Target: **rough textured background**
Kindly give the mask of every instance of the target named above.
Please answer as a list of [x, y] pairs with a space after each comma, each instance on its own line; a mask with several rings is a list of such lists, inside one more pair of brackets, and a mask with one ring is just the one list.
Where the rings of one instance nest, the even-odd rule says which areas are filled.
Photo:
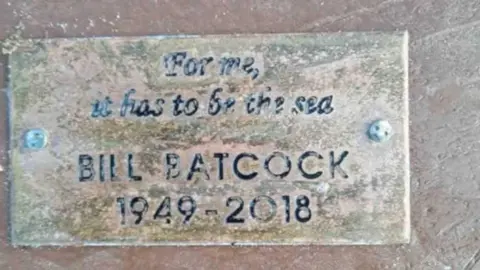
[[[21, 20], [25, 26], [24, 37], [68, 37], [88, 35], [126, 35], [196, 33], [243, 33], [375, 30], [409, 29], [411, 36], [410, 52], [411, 62], [410, 68], [412, 192], [412, 241], [411, 245], [376, 247], [311, 247], [209, 248], [124, 248], [12, 249], [6, 242], [6, 215], [1, 215], [0, 269], [229, 269], [476, 269], [480, 269], [480, 238], [480, 180], [476, 177], [480, 170], [476, 162], [480, 158], [478, 134], [480, 129], [476, 111], [479, 105], [480, 22], [480, 0], [347, 0], [313, 1], [308, 0], [224, 1], [164, 1], [156, 0], [120, 1], [105, 0], [91, 1], [60, 0], [47, 2], [36, 0], [9, 2], [2, 0], [0, 4], [0, 38], [7, 37]], [[5, 109], [3, 109], [0, 120], [5, 120]], [[1, 200], [5, 210], [5, 195]], [[2, 129], [1, 136], [5, 137], [6, 131]], [[3, 99], [0, 108], [6, 108]]]
[[[108, 243], [118, 245], [126, 242], [143, 244], [216, 243], [239, 245], [247, 243], [382, 244], [408, 243], [410, 238], [409, 174], [406, 90], [406, 33], [349, 33], [242, 36], [211, 36], [207, 38], [174, 38], [162, 40], [141, 37], [135, 38], [64, 40], [46, 40], [20, 48], [9, 57], [12, 110], [11, 170], [13, 174], [11, 211], [12, 239], [16, 245]], [[225, 51], [232, 56], [255, 57], [260, 76], [253, 81], [238, 70], [229, 76], [219, 76], [217, 60], [206, 66], [204, 76], [164, 76], [163, 56], [173, 51], [188, 51], [191, 56], [200, 57], [208, 55], [218, 60]], [[236, 207], [224, 207], [228, 197], [239, 196], [247, 203], [259, 195], [269, 195], [274, 200], [276, 212], [268, 222], [260, 222], [239, 211], [246, 220], [239, 224], [226, 224], [225, 219]], [[99, 183], [98, 174], [91, 181], [79, 182], [78, 159], [81, 154], [93, 155], [96, 164], [100, 153], [115, 153], [117, 182]], [[149, 100], [155, 112], [155, 98], [165, 99], [162, 115], [157, 117], [119, 116], [122, 98], [132, 87], [137, 90], [128, 100]], [[149, 206], [140, 225], [134, 226], [135, 215], [127, 213], [127, 225], [121, 226], [117, 197], [142, 196]], [[249, 94], [262, 92], [270, 98], [284, 97], [283, 111], [276, 115], [271, 106], [258, 115], [247, 115], [243, 101]], [[293, 197], [307, 196], [312, 218], [303, 224], [293, 217], [291, 222], [285, 223], [282, 195]], [[299, 96], [321, 98], [332, 94], [332, 107], [328, 114], [307, 115], [290, 111]], [[293, 166], [284, 178], [272, 177], [260, 164], [275, 150], [288, 155]], [[49, 133], [49, 144], [43, 149], [34, 152], [25, 149], [21, 140], [26, 129], [41, 127]], [[236, 98], [232, 111], [213, 116], [207, 114], [210, 95], [217, 86], [225, 90], [217, 96]], [[375, 143], [366, 134], [367, 125], [380, 118], [390, 121], [394, 134], [387, 142]], [[184, 99], [195, 98], [201, 108], [192, 116], [172, 116], [172, 101], [179, 93]], [[258, 175], [247, 182], [238, 178], [232, 169], [232, 160], [241, 152], [255, 153], [259, 160], [244, 159], [238, 164], [242, 172], [256, 171]], [[309, 150], [321, 152], [323, 161], [308, 157], [303, 165], [309, 172], [324, 171], [319, 178], [305, 179], [296, 167], [300, 154]], [[189, 224], [182, 225], [183, 216], [177, 210], [177, 200], [185, 195], [191, 196], [197, 206]], [[110, 96], [112, 115], [106, 118], [92, 118], [92, 101]], [[180, 178], [167, 180], [165, 167], [165, 153], [179, 154]], [[209, 179], [202, 173], [195, 173], [190, 181], [185, 181], [195, 153], [201, 154]], [[154, 219], [153, 215], [167, 195], [172, 198], [172, 218]], [[341, 166], [349, 177], [342, 177], [339, 169], [331, 176], [328, 167], [330, 150], [337, 161], [345, 150], [348, 154]], [[132, 152], [135, 175], [142, 175], [142, 181], [127, 181], [126, 154]], [[218, 163], [213, 157], [214, 152], [229, 152], [221, 171], [225, 179], [218, 180]], [[264, 197], [254, 208], [257, 215], [266, 217], [271, 210]], [[272, 171], [283, 172], [286, 166], [279, 157], [268, 164]], [[216, 209], [217, 215], [205, 215], [205, 209]]]

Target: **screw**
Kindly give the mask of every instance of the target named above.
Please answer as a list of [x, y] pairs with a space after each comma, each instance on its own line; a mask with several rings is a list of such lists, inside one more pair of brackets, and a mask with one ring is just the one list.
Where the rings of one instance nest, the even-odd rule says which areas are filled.
[[24, 140], [24, 147], [28, 149], [32, 149], [35, 150], [40, 149], [45, 147], [47, 143], [47, 132], [42, 129], [30, 129], [25, 133]]
[[368, 135], [371, 140], [378, 142], [384, 142], [388, 140], [389, 140], [392, 135], [393, 131], [392, 127], [388, 121], [384, 120], [377, 120], [371, 124], [368, 131]]

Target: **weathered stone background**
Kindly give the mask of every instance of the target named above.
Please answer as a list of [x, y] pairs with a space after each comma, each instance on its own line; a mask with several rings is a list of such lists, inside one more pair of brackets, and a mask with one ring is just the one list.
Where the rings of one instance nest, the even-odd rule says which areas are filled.
[[[8, 245], [6, 232], [7, 220], [6, 209], [7, 201], [3, 192], [0, 198], [3, 213], [0, 217], [0, 269], [276, 269], [480, 269], [480, 201], [480, 168], [476, 163], [480, 158], [480, 125], [477, 111], [480, 105], [480, 0], [329, 0], [322, 1], [302, 0], [226, 1], [146, 0], [129, 1], [97, 0], [57, 0], [53, 1], [27, 0], [12, 1], [0, 0], [0, 39], [4, 39], [15, 32], [15, 27], [20, 22], [24, 24], [23, 37], [66, 37], [118, 35], [172, 34], [185, 33], [206, 34], [385, 30], [408, 29], [411, 35], [410, 48], [410, 86], [412, 198], [412, 243], [404, 246], [344, 247], [279, 247], [235, 248], [227, 247], [197, 248], [114, 248], [14, 249]], [[5, 124], [6, 113], [4, 96], [2, 95], [0, 121]], [[1, 124], [1, 150], [5, 149], [6, 129]], [[6, 76], [0, 72], [0, 83]], [[0, 65], [5, 65], [6, 60], [3, 56]]]

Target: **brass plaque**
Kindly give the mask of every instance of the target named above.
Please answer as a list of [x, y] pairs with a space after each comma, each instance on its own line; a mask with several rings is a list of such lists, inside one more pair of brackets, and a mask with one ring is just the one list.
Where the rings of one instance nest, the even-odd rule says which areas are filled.
[[408, 40], [406, 32], [381, 33], [289, 34], [260, 35], [69, 39], [28, 40], [10, 57], [10, 147], [11, 237], [13, 245], [211, 245], [292, 244], [382, 244], [405, 243], [410, 239], [408, 116]]

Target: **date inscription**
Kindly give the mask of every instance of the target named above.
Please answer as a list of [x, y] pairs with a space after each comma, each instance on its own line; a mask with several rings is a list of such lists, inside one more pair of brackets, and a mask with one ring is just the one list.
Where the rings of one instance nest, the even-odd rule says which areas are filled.
[[[284, 195], [278, 200], [266, 195], [262, 195], [249, 199], [239, 196], [230, 196], [225, 199], [225, 206], [227, 214], [221, 219], [227, 224], [243, 224], [249, 219], [259, 222], [268, 222], [279, 215], [284, 223], [296, 222], [301, 223], [307, 223], [312, 219], [311, 200], [308, 196], [304, 195], [292, 196], [288, 195]], [[120, 225], [126, 225], [127, 213], [131, 214], [134, 218], [133, 224], [138, 225], [149, 219], [167, 224], [171, 224], [173, 215], [177, 215], [181, 216], [182, 224], [187, 225], [193, 222], [195, 215], [216, 216], [220, 209], [199, 209], [196, 200], [191, 196], [186, 195], [175, 199], [170, 196], [166, 196], [154, 209], [145, 197], [138, 196], [130, 198], [124, 197], [119, 197], [115, 199], [119, 209], [120, 221]], [[282, 214], [278, 212], [279, 205], [283, 210]]]

